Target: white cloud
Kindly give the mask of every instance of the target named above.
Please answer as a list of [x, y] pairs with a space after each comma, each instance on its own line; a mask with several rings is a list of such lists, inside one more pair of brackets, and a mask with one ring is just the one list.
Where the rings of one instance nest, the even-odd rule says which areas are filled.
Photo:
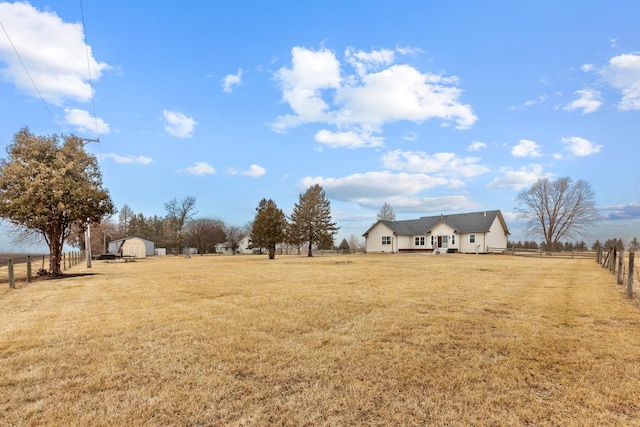
[[422, 191], [439, 186], [445, 186], [449, 184], [449, 179], [422, 174], [394, 173], [385, 171], [383, 172], [371, 172], [359, 174], [354, 174], [340, 178], [309, 177], [302, 179], [299, 185], [299, 189], [305, 189], [317, 183], [321, 185], [326, 192], [336, 199], [347, 201], [357, 201], [363, 199], [374, 198], [378, 199], [392, 196], [417, 194]]
[[487, 185], [487, 188], [494, 189], [514, 189], [518, 190], [531, 185], [541, 178], [550, 176], [550, 174], [544, 175], [542, 166], [538, 164], [534, 164], [515, 170], [509, 167], [500, 168], [501, 176], [495, 178], [492, 182]]
[[458, 128], [467, 128], [473, 125], [477, 119], [470, 106], [458, 102], [462, 90], [450, 85], [458, 82], [455, 78], [446, 78], [440, 75], [421, 73], [416, 69], [408, 65], [394, 65], [382, 71], [365, 75], [358, 84], [350, 84], [342, 86], [336, 95], [336, 104], [342, 107], [335, 112], [339, 123], [367, 125], [378, 127], [385, 123], [406, 120], [418, 123], [434, 118], [438, 118], [446, 122], [455, 121]]
[[522, 139], [517, 145], [513, 146], [511, 152], [514, 157], [541, 157], [540, 149], [539, 145], [534, 141]]
[[581, 66], [581, 70], [585, 72], [589, 72], [593, 70], [594, 70], [595, 66], [592, 64], [584, 64]]
[[[1, 2], [0, 9], [3, 26], [29, 72], [27, 75], [8, 38], [3, 34], [0, 38], [0, 63], [6, 64], [5, 68], [0, 69], [0, 79], [13, 83], [20, 91], [34, 97], [38, 96], [30, 79], [30, 75], [43, 98], [52, 104], [60, 105], [67, 99], [85, 102], [91, 100], [91, 86], [89, 80], [98, 81], [105, 70], [110, 68], [108, 64], [98, 61], [93, 57], [91, 47], [85, 47], [83, 30], [81, 24], [64, 22], [55, 12], [40, 11], [29, 4], [20, 2], [12, 3]], [[87, 59], [87, 50], [89, 55], [90, 74]]]
[[228, 93], [232, 93], [233, 89], [233, 86], [239, 85], [241, 82], [243, 71], [239, 68], [237, 74], [229, 74], [224, 77], [222, 81], [223, 92]]
[[603, 145], [599, 145], [580, 137], [574, 137], [570, 137], [562, 138], [561, 141], [565, 146], [565, 149], [575, 156], [579, 156], [582, 157], [591, 155], [599, 152], [603, 147]]
[[164, 130], [171, 135], [180, 138], [191, 138], [197, 122], [192, 118], [180, 112], [175, 111], [163, 110], [163, 114], [165, 122]]
[[383, 146], [384, 139], [364, 132], [358, 133], [353, 131], [339, 132], [332, 132], [328, 130], [321, 130], [315, 134], [314, 139], [318, 142], [334, 148], [339, 147], [351, 148], [370, 147]]
[[151, 157], [141, 156], [134, 157], [136, 156], [127, 155], [123, 156], [115, 153], [104, 153], [101, 157], [109, 158], [113, 159], [116, 163], [123, 164], [150, 164], [153, 160]]
[[409, 46], [397, 46], [396, 48], [396, 52], [402, 55], [409, 55], [416, 56], [424, 53], [424, 50], [415, 47]]
[[90, 115], [88, 111], [77, 109], [65, 108], [65, 123], [74, 126], [79, 132], [88, 133], [94, 133], [97, 131], [98, 134], [109, 134], [111, 131], [109, 125], [100, 118], [97, 119]]
[[242, 175], [253, 177], [258, 177], [262, 176], [266, 174], [266, 169], [258, 165], [254, 164], [251, 164], [249, 170], [239, 173]]
[[453, 196], [433, 197], [407, 197], [401, 196], [391, 197], [387, 197], [383, 199], [377, 198], [368, 198], [358, 200], [358, 204], [365, 208], [379, 210], [380, 206], [385, 202], [391, 204], [396, 212], [400, 213], [417, 213], [421, 215], [432, 212], [456, 211], [471, 210], [477, 209], [481, 206], [465, 195], [457, 195]]
[[[442, 120], [446, 124], [453, 122], [459, 128], [467, 128], [473, 125], [477, 119], [470, 105], [460, 103], [461, 90], [455, 86], [458, 82], [457, 77], [445, 77], [439, 74], [421, 73], [412, 66], [392, 64], [395, 58], [394, 52], [384, 49], [367, 52], [357, 51], [352, 48], [347, 49], [345, 63], [356, 71], [352, 74], [344, 73], [343, 66], [332, 51], [323, 48], [317, 51], [295, 46], [292, 50], [292, 63], [290, 67], [282, 67], [275, 76], [283, 93], [282, 98], [292, 109], [292, 114], [279, 116], [272, 125], [273, 130], [281, 132], [293, 127], [309, 123], [323, 123], [336, 126], [336, 132], [322, 134], [334, 146], [350, 146], [340, 139], [349, 136], [356, 146], [373, 146], [362, 142], [362, 135], [373, 136], [380, 133], [384, 124], [404, 120], [419, 123], [433, 118]], [[353, 137], [360, 134], [360, 139]]]
[[582, 110], [581, 114], [588, 114], [597, 111], [602, 105], [601, 94], [598, 90], [590, 89], [577, 90], [574, 94], [578, 95], [578, 99], [575, 100], [570, 104], [563, 109], [570, 111]]
[[[434, 174], [438, 176], [449, 177], [474, 177], [490, 171], [488, 167], [477, 163], [481, 160], [474, 157], [468, 157], [462, 158], [451, 152], [443, 152], [432, 155], [423, 152], [395, 150], [387, 153], [381, 158], [384, 166], [389, 169], [417, 173]], [[459, 182], [453, 186], [460, 186]]]
[[417, 140], [418, 139], [418, 135], [416, 132], [410, 131], [403, 136], [403, 138], [404, 140], [412, 142]]
[[346, 61], [351, 64], [360, 76], [362, 76], [372, 69], [376, 70], [393, 63], [395, 58], [395, 52], [387, 49], [373, 50], [371, 52], [357, 51], [352, 47], [348, 47], [345, 53]]
[[473, 141], [468, 148], [468, 151], [472, 152], [479, 151], [479, 150], [487, 147], [487, 145], [485, 143], [477, 141]]
[[206, 162], [196, 162], [194, 166], [188, 167], [186, 168], [186, 172], [190, 174], [196, 175], [200, 175], [213, 174], [216, 172], [215, 169]]
[[274, 75], [279, 82], [283, 92], [283, 100], [288, 103], [294, 112], [293, 115], [280, 116], [273, 126], [274, 130], [283, 131], [291, 127], [310, 122], [323, 122], [329, 120], [327, 112], [329, 105], [323, 100], [321, 90], [338, 88], [341, 82], [340, 73], [340, 65], [332, 51], [324, 49], [313, 51], [300, 47], [293, 47], [292, 52], [292, 68], [283, 67]]
[[610, 59], [609, 63], [602, 69], [601, 73], [606, 82], [615, 89], [621, 90], [623, 96], [617, 108], [624, 111], [640, 109], [640, 54], [623, 54]]
[[544, 94], [539, 97], [539, 98], [526, 101], [523, 105], [525, 107], [526, 107], [538, 104], [545, 102], [548, 98], [548, 95]]

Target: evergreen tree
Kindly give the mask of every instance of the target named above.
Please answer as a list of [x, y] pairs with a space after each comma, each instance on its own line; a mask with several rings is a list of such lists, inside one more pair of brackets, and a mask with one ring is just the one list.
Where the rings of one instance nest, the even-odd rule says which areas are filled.
[[312, 257], [312, 248], [315, 243], [321, 248], [333, 248], [333, 237], [337, 232], [339, 228], [335, 222], [331, 222], [331, 216], [330, 203], [326, 196], [324, 191], [319, 184], [315, 184], [308, 189], [305, 193], [299, 196], [299, 202], [295, 204], [293, 211], [290, 218], [290, 225], [288, 228], [288, 242], [299, 247], [304, 243], [308, 243], [308, 257]]
[[252, 225], [250, 237], [251, 241], [250, 248], [267, 248], [269, 259], [275, 259], [276, 245], [285, 240], [285, 232], [287, 224], [286, 218], [282, 210], [278, 208], [275, 202], [270, 199], [268, 200], [263, 198], [256, 209], [256, 215]]

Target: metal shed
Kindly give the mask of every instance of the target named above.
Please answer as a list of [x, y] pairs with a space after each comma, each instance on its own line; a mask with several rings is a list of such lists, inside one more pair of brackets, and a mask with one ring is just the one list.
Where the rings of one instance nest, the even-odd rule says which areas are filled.
[[155, 253], [155, 244], [151, 241], [134, 236], [130, 236], [122, 239], [115, 240], [109, 243], [109, 252], [117, 255], [118, 256], [129, 256], [137, 258], [143, 258], [147, 256], [153, 256]]

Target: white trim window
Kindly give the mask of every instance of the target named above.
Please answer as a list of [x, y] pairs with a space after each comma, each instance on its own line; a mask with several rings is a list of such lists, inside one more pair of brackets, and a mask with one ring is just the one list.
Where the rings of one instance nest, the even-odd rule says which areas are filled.
[[471, 244], [475, 244], [476, 242], [476, 234], [470, 234], [469, 237], [469, 243]]
[[436, 239], [434, 235], [432, 235], [431, 238], [431, 247], [435, 247], [436, 245]]
[[391, 245], [391, 236], [382, 236], [382, 245]]
[[415, 236], [414, 239], [414, 246], [424, 246], [426, 245], [425, 236]]
[[455, 234], [451, 236], [451, 244], [452, 246], [456, 244], [456, 238]]

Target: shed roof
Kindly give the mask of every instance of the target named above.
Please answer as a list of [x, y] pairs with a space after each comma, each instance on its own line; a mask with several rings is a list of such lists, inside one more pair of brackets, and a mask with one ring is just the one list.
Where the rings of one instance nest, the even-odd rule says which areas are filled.
[[438, 224], [443, 223], [452, 227], [455, 231], [459, 233], [488, 232], [497, 216], [498, 217], [506, 233], [509, 234], [508, 229], [500, 210], [493, 210], [491, 211], [485, 211], [469, 213], [431, 216], [413, 220], [391, 221], [385, 221], [381, 220], [375, 223], [364, 235], [365, 236], [377, 225], [381, 223], [387, 226], [397, 235], [421, 235], [429, 233]]
[[128, 236], [120, 239], [112, 240], [111, 243], [117, 243], [128, 240], [134, 239], [139, 239], [145, 242], [151, 243], [155, 243], [151, 241], [137, 236]]

